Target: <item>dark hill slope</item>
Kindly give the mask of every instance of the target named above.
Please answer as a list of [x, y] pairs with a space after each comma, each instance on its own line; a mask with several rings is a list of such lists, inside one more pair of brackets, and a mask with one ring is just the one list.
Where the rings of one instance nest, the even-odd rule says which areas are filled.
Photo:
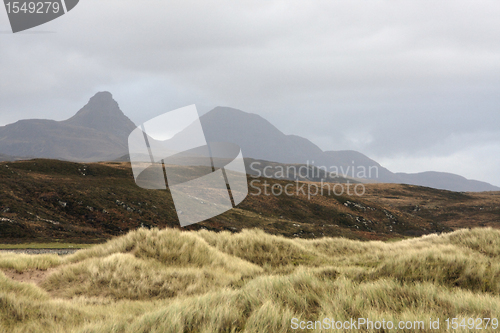
[[[141, 189], [134, 183], [129, 163], [93, 163], [89, 164], [37, 159], [39, 160], [0, 163], [0, 238], [2, 242], [62, 240], [80, 242], [93, 242], [100, 241], [142, 226], [175, 227], [179, 225], [172, 201], [167, 191]], [[284, 186], [290, 182], [249, 177], [249, 181], [253, 181], [250, 194], [237, 208], [187, 229], [229, 230], [235, 232], [245, 228], [259, 228], [274, 234], [280, 234], [290, 237], [315, 238], [325, 236], [342, 236], [355, 239], [380, 239], [397, 238], [451, 230], [447, 225], [458, 219], [470, 227], [482, 225], [498, 226], [500, 201], [499, 193], [483, 194], [459, 193], [406, 185], [391, 185], [369, 184], [365, 196], [335, 195], [326, 191], [321, 195], [308, 197], [302, 194], [273, 196], [267, 191], [274, 183]]]

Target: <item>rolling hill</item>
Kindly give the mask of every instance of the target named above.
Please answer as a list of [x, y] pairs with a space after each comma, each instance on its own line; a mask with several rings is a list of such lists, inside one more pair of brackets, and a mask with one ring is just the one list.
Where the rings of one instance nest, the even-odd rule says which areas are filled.
[[[310, 182], [306, 183], [249, 176], [250, 194], [237, 208], [201, 223], [190, 226], [188, 230], [202, 229], [237, 232], [245, 228], [259, 228], [269, 233], [294, 238], [315, 238], [327, 236], [341, 236], [353, 239], [379, 239], [402, 238], [452, 230], [457, 228], [482, 226], [499, 227], [500, 209], [500, 193], [460, 193], [410, 185], [388, 184], [364, 184], [366, 191], [362, 196], [355, 195], [352, 188], [339, 196], [325, 187], [325, 192], [310, 196], [297, 190], [290, 196], [285, 194], [271, 195], [269, 189], [276, 185], [283, 187], [291, 183], [294, 190], [297, 186], [319, 184]], [[0, 162], [0, 238], [2, 242], [52, 241], [59, 240], [70, 242], [88, 243], [99, 242], [138, 228], [167, 227], [179, 228], [179, 224], [169, 192], [162, 190], [143, 190], [135, 184], [129, 162], [78, 163], [53, 160], [36, 159], [28, 161]]]

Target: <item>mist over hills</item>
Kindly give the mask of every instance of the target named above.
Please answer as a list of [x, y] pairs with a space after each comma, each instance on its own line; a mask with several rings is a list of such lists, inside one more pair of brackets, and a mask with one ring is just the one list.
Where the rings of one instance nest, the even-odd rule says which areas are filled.
[[[414, 174], [393, 173], [365, 155], [355, 151], [323, 151], [308, 139], [293, 135], [286, 135], [265, 119], [258, 115], [227, 107], [217, 107], [200, 118], [206, 138], [208, 142], [231, 142], [239, 145], [245, 157], [253, 159], [288, 164], [300, 164], [313, 165], [350, 178], [363, 178], [370, 182], [403, 183], [456, 191], [500, 191], [500, 188], [487, 183], [468, 179], [454, 174], [438, 172], [426, 172]], [[43, 120], [39, 119], [21, 120], [15, 123], [0, 127], [0, 160], [18, 160], [22, 158], [46, 158], [86, 162], [125, 159], [128, 152], [128, 136], [137, 127], [120, 109], [110, 92], [99, 92], [91, 98], [87, 104], [72, 117], [65, 121]], [[189, 136], [191, 131], [187, 130], [174, 136], [174, 140], [183, 140], [183, 136]]]

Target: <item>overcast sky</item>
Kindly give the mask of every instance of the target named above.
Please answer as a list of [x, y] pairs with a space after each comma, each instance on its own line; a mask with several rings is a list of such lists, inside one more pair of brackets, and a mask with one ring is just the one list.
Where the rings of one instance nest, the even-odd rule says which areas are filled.
[[358, 150], [395, 172], [445, 171], [500, 185], [500, 1], [425, 1], [378, 1], [374, 0], [312, 1], [239, 1], [81, 0], [77, 7], [63, 17], [23, 33], [12, 34], [5, 9], [0, 8], [0, 126], [27, 118], [67, 119], [75, 113], [98, 91], [110, 91], [126, 115], [138, 124], [152, 117], [179, 107], [195, 103], [203, 114], [218, 105], [233, 107], [261, 115], [285, 133], [304, 136], [325, 150]]

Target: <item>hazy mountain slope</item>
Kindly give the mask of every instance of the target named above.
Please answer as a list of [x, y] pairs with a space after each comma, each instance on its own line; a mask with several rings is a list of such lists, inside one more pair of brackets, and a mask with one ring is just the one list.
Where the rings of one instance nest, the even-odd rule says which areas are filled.
[[[466, 179], [460, 176], [446, 173], [428, 172], [416, 174], [393, 173], [365, 155], [352, 150], [340, 151], [328, 151], [324, 152], [317, 146], [305, 138], [293, 135], [286, 135], [259, 115], [247, 113], [240, 110], [224, 107], [217, 107], [200, 118], [208, 141], [226, 141], [235, 143], [240, 146], [245, 157], [281, 163], [287, 163], [312, 164], [325, 167], [330, 172], [338, 172], [352, 178], [366, 178], [374, 181], [386, 183], [404, 183], [457, 191], [499, 191], [500, 188], [487, 183]], [[182, 139], [182, 132], [177, 139]], [[183, 134], [188, 135], [189, 131]]]
[[224, 107], [218, 107], [201, 117], [201, 121], [207, 140], [207, 141], [220, 142], [227, 141], [238, 144], [246, 157], [284, 163], [305, 163], [307, 158], [314, 159], [314, 157], [322, 153], [321, 149], [308, 140], [298, 136], [292, 135], [285, 135], [269, 122], [259, 115], [247, 113], [240, 110]]
[[488, 183], [474, 180], [469, 180], [461, 176], [454, 174], [442, 172], [436, 172], [431, 171], [413, 174], [399, 173], [396, 174], [402, 179], [401, 183], [431, 187], [439, 189], [445, 189], [455, 191], [471, 191], [475, 192], [482, 191], [500, 191], [500, 188], [492, 185]]
[[79, 161], [95, 161], [116, 158], [127, 152], [127, 136], [136, 127], [121, 111], [109, 92], [101, 92], [92, 97], [87, 105], [82, 108], [75, 116], [65, 121], [41, 120], [37, 119], [23, 120], [0, 128], [0, 153], [7, 155], [52, 158]]
[[345, 151], [327, 151], [323, 153], [320, 161], [322, 165], [329, 166], [334, 170], [336, 169], [350, 177], [355, 178], [365, 178], [377, 180], [378, 182], [397, 183], [401, 180], [399, 176], [393, 173], [365, 155], [356, 151], [347, 150]]

